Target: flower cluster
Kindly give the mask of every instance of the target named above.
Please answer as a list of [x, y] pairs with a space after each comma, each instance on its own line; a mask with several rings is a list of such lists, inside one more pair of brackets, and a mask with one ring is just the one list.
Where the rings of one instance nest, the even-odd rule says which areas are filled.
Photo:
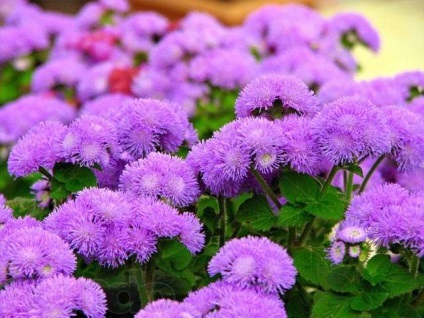
[[88, 261], [96, 260], [103, 265], [115, 267], [123, 264], [133, 254], [140, 263], [146, 262], [156, 250], [157, 239], [161, 237], [178, 238], [194, 254], [203, 248], [204, 236], [201, 231], [202, 227], [198, 219], [192, 214], [188, 212], [181, 214], [175, 209], [159, 201], [146, 198], [135, 198], [124, 193], [105, 189], [91, 188], [79, 192], [75, 200], [71, 200], [60, 206], [44, 220], [44, 225], [48, 230], [57, 234]]
[[290, 257], [284, 248], [264, 237], [260, 238], [248, 236], [240, 239], [234, 239], [226, 243], [210, 261], [208, 269], [210, 275], [222, 274], [222, 280], [211, 284], [197, 291], [190, 293], [182, 303], [166, 300], [159, 300], [150, 304], [135, 316], [141, 318], [160, 314], [164, 317], [203, 317], [207, 318], [218, 317], [253, 317], [257, 318], [266, 317], [287, 317], [283, 304], [277, 296], [279, 292], [283, 293], [294, 285], [297, 272]]

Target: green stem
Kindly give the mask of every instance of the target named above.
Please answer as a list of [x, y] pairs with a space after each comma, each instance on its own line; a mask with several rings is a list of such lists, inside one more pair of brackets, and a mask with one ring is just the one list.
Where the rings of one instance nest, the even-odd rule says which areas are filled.
[[222, 247], [225, 243], [226, 223], [226, 216], [227, 212], [226, 205], [226, 200], [224, 197], [220, 196], [218, 198], [219, 211], [220, 225], [219, 242], [219, 246]]
[[137, 262], [134, 262], [133, 265], [134, 274], [138, 291], [141, 303], [141, 308], [145, 307], [148, 303], [149, 301], [149, 297], [147, 291], [145, 277], [141, 264]]
[[262, 189], [269, 198], [279, 210], [281, 209], [282, 205], [278, 200], [278, 199], [275, 194], [263, 178], [261, 174], [256, 170], [252, 167], [250, 170], [255, 178], [258, 182], [260, 185]]
[[149, 302], [153, 301], [153, 297], [154, 287], [153, 279], [155, 267], [154, 263], [151, 260], [144, 265], [145, 269], [145, 288], [147, 296], [147, 298]]
[[414, 255], [413, 255], [410, 260], [409, 272], [416, 278], [418, 273], [419, 263], [420, 265], [420, 260], [418, 256]]
[[238, 234], [240, 230], [242, 225], [241, 223], [237, 223], [237, 224], [231, 236], [232, 239], [237, 237]]
[[289, 227], [288, 230], [288, 250], [290, 255], [292, 251], [292, 248], [294, 245], [296, 241], [296, 228], [294, 227]]
[[44, 167], [39, 167], [39, 172], [42, 174], [50, 181], [54, 178], [53, 177]]
[[348, 175], [346, 189], [346, 198], [349, 203], [351, 200], [353, 189], [353, 181], [354, 173], [350, 171], [349, 170]]
[[370, 170], [365, 177], [359, 189], [358, 194], [360, 194], [364, 191], [369, 180], [377, 168], [381, 163], [384, 160], [385, 156], [383, 155], [379, 157], [373, 165]]
[[[335, 165], [334, 165], [331, 170], [318, 196], [318, 199], [322, 198], [322, 197], [326, 192], [340, 168], [339, 166]], [[306, 239], [309, 235], [312, 229], [314, 221], [317, 220], [315, 216], [309, 223], [307, 223], [301, 234], [297, 243], [297, 245], [301, 245]]]

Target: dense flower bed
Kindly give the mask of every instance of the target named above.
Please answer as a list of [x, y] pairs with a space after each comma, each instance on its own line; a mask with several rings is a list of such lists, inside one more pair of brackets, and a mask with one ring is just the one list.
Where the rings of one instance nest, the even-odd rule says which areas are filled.
[[345, 13], [327, 19], [310, 9], [299, 5], [267, 6], [251, 14], [240, 27], [227, 28], [207, 14], [193, 13], [176, 23], [152, 12], [129, 13], [125, 0], [102, 0], [88, 4], [74, 17], [44, 11], [23, 1], [6, 1], [0, 8], [0, 65], [3, 70], [0, 92], [0, 200], [0, 317], [213, 317], [419, 317], [424, 314], [424, 159], [424, 72], [410, 71], [391, 77], [359, 82], [353, 79], [360, 66], [353, 53], [358, 44], [377, 53], [380, 44], [377, 32], [361, 15]]

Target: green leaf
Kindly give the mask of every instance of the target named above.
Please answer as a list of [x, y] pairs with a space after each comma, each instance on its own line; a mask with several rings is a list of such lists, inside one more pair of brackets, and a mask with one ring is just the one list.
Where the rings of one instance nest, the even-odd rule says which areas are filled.
[[357, 292], [361, 290], [361, 284], [359, 283], [361, 278], [360, 275], [354, 266], [339, 266], [334, 268], [331, 272], [328, 277], [328, 282], [329, 288], [335, 291], [340, 292], [353, 292], [351, 293]]
[[373, 310], [381, 306], [388, 297], [390, 293], [378, 292], [369, 292], [365, 293], [361, 293], [361, 294], [354, 297], [351, 302], [351, 308], [355, 310], [362, 311], [368, 311]]
[[378, 283], [384, 280], [389, 272], [392, 264], [388, 255], [376, 255], [370, 259], [367, 264], [362, 274], [363, 278], [370, 282], [374, 287]]
[[252, 229], [262, 231], [266, 231], [270, 229], [275, 223], [277, 218], [270, 209], [269, 204], [266, 198], [262, 196], [255, 196], [250, 199], [246, 200], [240, 207], [237, 213], [236, 219], [240, 222], [248, 223]]
[[346, 203], [339, 194], [335, 187], [329, 187], [324, 195], [316, 200], [311, 202], [308, 202], [305, 209], [309, 212], [321, 218], [325, 219], [334, 220], [338, 221], [343, 219], [346, 208]]
[[362, 169], [358, 164], [354, 164], [353, 163], [343, 166], [343, 168], [363, 178], [364, 177]]
[[380, 284], [382, 291], [390, 293], [390, 297], [394, 297], [410, 292], [423, 286], [423, 281], [422, 277], [418, 278], [415, 278], [407, 271], [408, 270], [397, 264], [391, 263], [391, 266], [384, 279]]
[[317, 248], [308, 247], [295, 250], [293, 257], [295, 266], [303, 278], [312, 283], [321, 286], [326, 289], [328, 285], [327, 280], [327, 276], [329, 275], [331, 267], [329, 261], [325, 258], [325, 254], [322, 248]]
[[312, 220], [313, 216], [308, 213], [308, 212], [304, 210], [304, 207], [294, 206], [289, 204], [285, 204], [280, 210], [277, 221], [277, 226], [301, 226]]
[[329, 318], [327, 317], [336, 318], [356, 318], [359, 313], [352, 310], [350, 306], [351, 297], [345, 296], [336, 295], [331, 293], [327, 293], [317, 292], [324, 295], [319, 296], [316, 301], [312, 309], [312, 318]]
[[405, 304], [404, 297], [403, 296], [391, 299], [384, 302], [383, 306], [381, 306], [371, 312], [373, 318], [378, 318], [382, 317], [387, 318], [422, 318], [422, 315], [413, 307], [408, 304]]
[[89, 168], [80, 166], [68, 163], [59, 163], [54, 166], [53, 171], [54, 178], [63, 183], [68, 191], [75, 192], [79, 191], [85, 188], [96, 186], [97, 184], [96, 178], [94, 174]]
[[163, 260], [168, 261], [171, 265], [173, 269], [180, 271], [186, 268], [190, 263], [192, 259], [192, 256], [189, 250], [181, 243], [174, 240], [164, 240], [159, 243], [159, 247], [158, 247], [160, 254], [160, 258]]
[[51, 181], [51, 189], [50, 194], [51, 198], [52, 198], [59, 201], [66, 199], [71, 193], [69, 190], [67, 190], [65, 183], [62, 182], [57, 180], [58, 179], [53, 178]]
[[306, 174], [302, 174], [290, 171], [281, 174], [279, 183], [281, 192], [286, 199], [291, 203], [304, 202], [314, 202], [317, 196], [321, 189], [321, 185], [317, 180], [310, 176]]
[[39, 220], [41, 220], [48, 215], [48, 211], [43, 209], [39, 208], [38, 203], [33, 199], [18, 197], [8, 201], [7, 200], [6, 205], [9, 206], [13, 211], [14, 217], [23, 217], [28, 215], [34, 217]]

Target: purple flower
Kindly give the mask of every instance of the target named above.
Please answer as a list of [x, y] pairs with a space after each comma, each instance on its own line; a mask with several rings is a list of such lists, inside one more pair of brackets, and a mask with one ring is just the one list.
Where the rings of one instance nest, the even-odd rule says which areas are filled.
[[301, 117], [293, 115], [290, 115], [283, 118], [283, 120], [277, 123], [281, 128], [283, 132], [283, 146], [284, 150], [283, 161], [291, 167], [295, 171], [303, 173], [315, 174], [318, 170], [322, 158], [317, 144], [313, 137], [313, 133], [310, 120], [305, 117]]
[[118, 153], [117, 136], [117, 130], [114, 124], [108, 120], [102, 117], [86, 115], [81, 117], [80, 117], [69, 126], [67, 134], [64, 137], [62, 142], [57, 146], [63, 158], [74, 163], [78, 163], [84, 166], [92, 166], [95, 164], [99, 164], [103, 167], [107, 167], [112, 157]]
[[84, 115], [89, 115], [102, 116], [107, 118], [113, 116], [113, 114], [117, 112], [119, 108], [123, 106], [124, 104], [133, 100], [132, 98], [126, 95], [120, 94], [107, 94], [94, 99], [89, 101], [83, 104], [79, 114]]
[[345, 80], [336, 79], [327, 82], [321, 86], [317, 94], [319, 101], [323, 104], [329, 103], [334, 101], [342, 97], [344, 97], [356, 95], [358, 90], [357, 85], [354, 81], [350, 80]]
[[358, 83], [356, 88], [357, 94], [362, 96], [368, 99], [376, 105], [379, 106], [389, 106], [399, 104], [399, 105], [404, 104], [409, 96], [409, 91], [406, 87], [402, 88], [398, 81], [392, 78], [377, 78], [370, 81], [365, 81]]
[[424, 95], [424, 72], [420, 71], [411, 71], [409, 72], [405, 72], [400, 74], [395, 77], [395, 79], [399, 84], [399, 90], [407, 90], [408, 94], [408, 101], [411, 101], [420, 96]]
[[0, 206], [5, 204], [7, 200], [6, 199], [4, 195], [0, 193]]
[[135, 159], [143, 157], [156, 150], [168, 152], [176, 152], [183, 142], [187, 131], [190, 127], [187, 116], [180, 106], [169, 102], [150, 99], [137, 99], [130, 102], [126, 103], [120, 110], [115, 119], [118, 131], [118, 139], [123, 151], [126, 152]]
[[24, 176], [37, 171], [42, 167], [46, 169], [52, 169], [56, 162], [61, 161], [61, 156], [55, 148], [54, 145], [60, 143], [66, 133], [66, 127], [57, 122], [51, 121], [47, 121], [39, 124], [30, 130], [27, 134], [22, 137], [12, 149], [8, 161], [8, 169], [10, 174], [19, 177]]
[[390, 128], [390, 137], [392, 146], [392, 158], [398, 165], [400, 170], [404, 172], [411, 172], [424, 167], [424, 124], [421, 116], [407, 110], [407, 109], [395, 106], [381, 108], [386, 116], [388, 125]]
[[32, 91], [37, 93], [47, 91], [59, 86], [74, 87], [85, 71], [85, 66], [81, 62], [71, 56], [70, 58], [59, 59], [50, 61], [36, 69], [33, 75], [31, 85]]
[[33, 310], [30, 311], [38, 317], [50, 317], [54, 316], [65, 317], [70, 317], [77, 311], [81, 311], [86, 317], [95, 318], [100, 318], [105, 316], [106, 312], [106, 295], [98, 284], [91, 280], [83, 278], [77, 279], [73, 277], [68, 277], [59, 275], [45, 280], [36, 285], [31, 296]]
[[28, 317], [29, 312], [32, 308], [31, 296], [33, 295], [34, 284], [29, 281], [16, 281], [12, 283], [5, 286], [4, 289], [0, 290], [0, 317]]
[[122, 173], [120, 188], [128, 192], [137, 196], [148, 196], [162, 198], [168, 201], [173, 205], [180, 207], [186, 206], [196, 201], [200, 194], [200, 191], [194, 173], [188, 164], [183, 160], [177, 157], [173, 157], [169, 155], [157, 153], [151, 153], [145, 158], [129, 164]]
[[364, 242], [367, 238], [367, 234], [365, 229], [364, 228], [360, 226], [359, 222], [349, 222], [343, 221], [337, 231], [337, 238], [342, 241], [346, 243], [353, 244]]
[[38, 206], [42, 208], [48, 208], [51, 202], [51, 199], [49, 194], [50, 190], [50, 185], [48, 180], [42, 179], [37, 181], [30, 187], [30, 189], [31, 193], [35, 196], [35, 200], [38, 202]]
[[127, 0], [99, 0], [99, 3], [104, 7], [107, 9], [116, 11], [121, 13], [125, 12], [129, 10], [129, 4]]
[[344, 258], [346, 254], [346, 246], [344, 242], [340, 241], [334, 241], [331, 245], [331, 246], [327, 251], [327, 258], [334, 264], [338, 264], [342, 263]]
[[185, 303], [180, 303], [176, 301], [165, 299], [160, 299], [150, 303], [143, 309], [137, 313], [134, 317], [137, 318], [149, 318], [153, 317], [174, 318], [199, 318], [201, 317], [198, 311], [190, 305]]
[[341, 98], [330, 104], [326, 104], [322, 110], [313, 120], [313, 130], [319, 146], [324, 156], [328, 158], [334, 164], [346, 163], [353, 162], [362, 156], [378, 156], [390, 151], [391, 145], [389, 135], [389, 128], [382, 112], [367, 100], [359, 97], [348, 97]]
[[202, 315], [202, 317], [253, 317], [257, 318], [268, 317], [286, 317], [284, 305], [277, 297], [265, 294], [249, 289], [242, 290], [232, 285], [219, 281], [206, 286], [195, 292], [191, 292], [184, 302], [196, 308]]
[[233, 90], [242, 88], [254, 78], [256, 68], [256, 64], [254, 58], [249, 53], [238, 50], [218, 49], [206, 54], [202, 55], [196, 58], [191, 62], [190, 69], [190, 74], [193, 79], [202, 82], [208, 81], [212, 85], [227, 90]]
[[148, 198], [140, 198], [134, 201], [133, 212], [134, 223], [151, 232], [157, 237], [177, 238], [186, 246], [191, 253], [197, 253], [203, 248], [205, 239], [201, 224], [194, 214], [187, 212], [181, 214], [174, 208], [160, 201], [158, 201]]
[[291, 76], [275, 75], [269, 75], [260, 77], [256, 79], [246, 86], [240, 94], [236, 101], [235, 109], [237, 117], [243, 117], [264, 115], [271, 118], [280, 118], [286, 114], [292, 113], [296, 113], [300, 115], [313, 115], [318, 111], [318, 107], [316, 99], [306, 85], [296, 78]]
[[156, 44], [162, 36], [166, 33], [169, 22], [164, 16], [154, 12], [142, 12], [138, 13], [134, 13], [124, 20], [119, 26], [122, 31], [122, 43], [127, 50], [133, 53], [140, 52], [149, 52]]
[[76, 259], [69, 246], [56, 235], [40, 228], [31, 228], [26, 227], [12, 231], [9, 231], [8, 235], [3, 239], [0, 245], [0, 250], [5, 260], [9, 261], [6, 269], [7, 275], [14, 279], [24, 279], [28, 278], [32, 279], [45, 278], [61, 273], [68, 275], [72, 274], [76, 268]]
[[111, 62], [103, 62], [94, 66], [86, 71], [84, 75], [80, 80], [77, 85], [77, 95], [79, 99], [83, 102], [92, 98], [97, 97], [107, 92], [108, 88], [108, 77], [110, 73], [116, 66]]
[[261, 238], [248, 236], [240, 239], [234, 239], [226, 243], [211, 260], [208, 267], [208, 271], [211, 276], [221, 273], [223, 281], [243, 288], [255, 288], [266, 293], [273, 294], [278, 292], [282, 293], [294, 285], [297, 272], [293, 265], [293, 261], [284, 248], [264, 237]]
[[27, 95], [17, 100], [9, 103], [3, 106], [0, 110], [0, 144], [8, 143], [12, 143], [18, 140], [18, 138], [22, 136], [33, 126], [43, 121], [51, 120], [66, 123], [72, 121], [75, 116], [75, 111], [71, 106], [66, 103], [51, 97], [40, 95]]
[[344, 38], [351, 43], [359, 42], [367, 46], [377, 53], [380, 47], [380, 40], [377, 32], [372, 26], [364, 17], [359, 14], [355, 13], [339, 13], [331, 18], [328, 24], [330, 31], [338, 35], [340, 39]]
[[349, 256], [353, 258], [358, 258], [361, 252], [361, 247], [358, 245], [354, 245], [349, 247], [348, 252]]

